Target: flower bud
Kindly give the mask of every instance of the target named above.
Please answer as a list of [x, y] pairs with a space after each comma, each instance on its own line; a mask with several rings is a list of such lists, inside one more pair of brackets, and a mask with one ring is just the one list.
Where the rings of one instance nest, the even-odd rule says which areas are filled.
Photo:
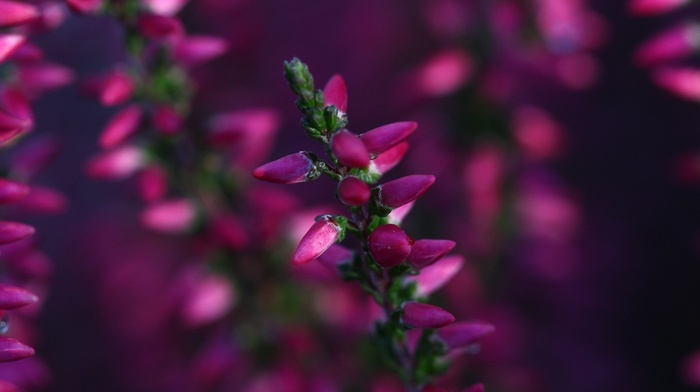
[[387, 268], [395, 266], [403, 262], [410, 254], [412, 242], [411, 238], [401, 229], [397, 226], [392, 224], [387, 224], [378, 227], [370, 234], [368, 240], [369, 252], [377, 264], [383, 267]]
[[32, 235], [35, 231], [33, 227], [22, 223], [14, 222], [10, 222], [4, 221], [0, 223], [0, 245], [4, 245], [10, 243], [18, 241]]
[[41, 214], [55, 214], [64, 212], [67, 206], [68, 202], [65, 196], [57, 190], [46, 187], [32, 186], [28, 195], [18, 202], [17, 208], [25, 212]]
[[432, 264], [447, 254], [455, 247], [456, 243], [450, 240], [440, 240], [422, 239], [414, 242], [411, 252], [408, 258], [409, 263], [416, 269], [421, 269]]
[[15, 339], [11, 338], [4, 337], [0, 337], [0, 362], [9, 362], [18, 360], [34, 355], [35, 352], [34, 349], [21, 343]]
[[494, 331], [494, 326], [490, 324], [482, 322], [458, 322], [437, 330], [437, 336], [449, 349], [461, 348], [466, 347], [478, 342], [480, 339]]
[[151, 205], [141, 214], [141, 222], [144, 226], [154, 230], [169, 233], [181, 233], [186, 232], [193, 227], [197, 214], [196, 206], [190, 200], [184, 199], [178, 199], [159, 202]]
[[398, 122], [379, 127], [364, 133], [360, 135], [360, 139], [363, 141], [367, 149], [372, 155], [376, 156], [404, 141], [417, 127], [417, 123], [413, 122]]
[[6, 204], [18, 201], [24, 197], [29, 193], [30, 189], [27, 185], [18, 183], [4, 179], [0, 179], [0, 204]]
[[634, 59], [638, 66], [648, 66], [663, 62], [679, 59], [692, 53], [700, 48], [700, 25], [693, 23], [676, 26], [662, 32], [643, 44], [635, 53]]
[[5, 310], [11, 310], [32, 304], [38, 301], [38, 297], [27, 290], [17, 287], [4, 284], [0, 284], [0, 309]]
[[27, 23], [31, 21], [39, 16], [39, 9], [35, 6], [24, 2], [5, 0], [0, 0], [0, 28], [5, 28]]
[[346, 130], [341, 130], [332, 135], [331, 141], [331, 148], [333, 153], [341, 164], [351, 168], [364, 168], [368, 166], [370, 161], [369, 153], [363, 142], [354, 134]]
[[190, 36], [179, 39], [172, 46], [172, 56], [176, 62], [186, 67], [192, 67], [204, 63], [217, 57], [228, 51], [228, 45], [224, 39], [218, 37], [208, 36]]
[[670, 92], [682, 98], [697, 102], [700, 102], [700, 70], [688, 67], [673, 67], [669, 66], [655, 70], [652, 75], [653, 80], [656, 84]]
[[181, 34], [183, 31], [182, 25], [178, 19], [172, 17], [156, 15], [150, 14], [152, 15], [142, 15], [137, 22], [138, 30], [144, 37], [152, 39], [163, 39], [175, 36]]
[[348, 101], [346, 85], [343, 79], [340, 75], [333, 75], [326, 85], [323, 90], [325, 101], [325, 105], [328, 106], [332, 105], [336, 106], [339, 111], [345, 113], [347, 110], [347, 101]]
[[185, 6], [189, 0], [141, 0], [141, 4], [142, 3], [153, 13], [157, 15], [168, 16], [172, 16], [179, 12], [181, 8]]
[[0, 34], [0, 63], [4, 62], [7, 59], [20, 48], [21, 45], [26, 41], [26, 37], [24, 35], [16, 34]]
[[108, 123], [99, 138], [99, 145], [104, 149], [110, 149], [116, 147], [121, 144], [138, 130], [138, 127], [141, 121], [142, 111], [138, 105], [132, 105], [117, 113]]
[[402, 309], [401, 322], [407, 326], [413, 328], [440, 328], [452, 323], [455, 319], [453, 315], [439, 307], [433, 305], [417, 302], [408, 302], [403, 305]]
[[46, 91], [56, 89], [70, 84], [74, 81], [75, 76], [72, 70], [66, 67], [60, 65], [49, 63], [40, 63], [42, 64], [24, 65], [19, 70], [19, 78], [22, 80], [23, 88], [29, 96], [36, 97], [42, 94]]
[[338, 197], [343, 203], [349, 206], [361, 206], [365, 204], [369, 201], [371, 192], [369, 186], [363, 181], [355, 177], [345, 177], [340, 183], [338, 187]]
[[96, 87], [99, 100], [102, 105], [107, 106], [115, 106], [125, 102], [130, 99], [134, 91], [134, 84], [129, 75], [122, 71], [114, 71], [105, 76], [98, 84]]
[[386, 173], [397, 165], [403, 158], [409, 148], [409, 144], [406, 142], [402, 142], [380, 154], [380, 155], [370, 162], [370, 171], [378, 173], [382, 175]]
[[65, 0], [66, 4], [71, 10], [77, 14], [84, 15], [96, 13], [103, 7], [104, 0]]
[[410, 175], [386, 183], [375, 187], [372, 192], [372, 196], [371, 210], [378, 215], [385, 216], [389, 214], [391, 210], [412, 202], [425, 193], [430, 186], [434, 183], [435, 177], [431, 175]]
[[420, 271], [420, 274], [407, 276], [405, 279], [406, 283], [416, 282], [416, 294], [420, 297], [424, 297], [428, 296], [442, 287], [459, 272], [465, 260], [460, 256], [455, 255], [446, 257], [426, 267]]
[[318, 257], [318, 261], [325, 267], [335, 273], [338, 273], [338, 266], [344, 264], [352, 262], [354, 254], [354, 252], [338, 244], [332, 244], [323, 254]]
[[657, 15], [668, 12], [687, 4], [691, 0], [629, 0], [628, 7], [631, 14], [642, 16], [648, 16]]
[[87, 162], [86, 169], [88, 176], [98, 179], [122, 179], [131, 175], [143, 166], [145, 162], [145, 157], [142, 151], [138, 147], [128, 145], [101, 154], [93, 158]]
[[315, 156], [311, 153], [303, 151], [297, 153], [291, 154], [271, 162], [259, 167], [253, 171], [253, 175], [258, 179], [274, 183], [291, 184], [309, 181], [317, 178], [320, 174], [317, 169], [315, 163]]
[[168, 176], [166, 171], [160, 166], [154, 165], [145, 168], [138, 173], [137, 182], [138, 191], [142, 199], [147, 202], [152, 202], [161, 199], [166, 195], [168, 188]]
[[292, 258], [292, 265], [302, 265], [317, 258], [323, 254], [330, 246], [334, 244], [339, 237], [342, 229], [340, 225], [335, 221], [331, 215], [324, 215], [316, 219], [316, 221], [302, 238]]
[[0, 111], [0, 144], [4, 143], [12, 139], [24, 131], [31, 127], [31, 121], [24, 120], [11, 116]]

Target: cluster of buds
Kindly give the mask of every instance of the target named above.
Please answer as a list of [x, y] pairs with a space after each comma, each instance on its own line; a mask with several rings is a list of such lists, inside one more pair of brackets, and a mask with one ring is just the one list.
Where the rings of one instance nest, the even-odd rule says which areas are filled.
[[[650, 38], [637, 49], [634, 55], [634, 60], [637, 65], [651, 70], [651, 77], [655, 84], [678, 97], [695, 102], [700, 102], [700, 70], [691, 65], [682, 63], [700, 50], [700, 22], [691, 19], [676, 23]], [[629, 0], [629, 12], [637, 16], [659, 16], [684, 7], [689, 7], [691, 2], [684, 0]]]
[[[300, 242], [291, 259], [293, 265], [302, 265], [318, 259], [326, 266], [330, 266], [345, 279], [358, 281], [361, 287], [372, 296], [383, 311], [384, 317], [375, 324], [374, 336], [390, 368], [395, 370], [411, 391], [436, 390], [431, 384], [434, 378], [448, 367], [444, 357], [449, 350], [471, 346], [494, 329], [490, 324], [478, 322], [454, 322], [455, 318], [442, 308], [424, 303], [427, 295], [445, 283], [455, 272], [455, 258], [444, 257], [456, 246], [451, 240], [413, 239], [400, 227], [401, 221], [416, 200], [428, 190], [436, 179], [430, 175], [411, 175], [382, 184], [376, 184], [382, 175], [399, 163], [408, 148], [406, 140], [418, 126], [413, 122], [401, 122], [385, 125], [357, 135], [347, 129], [347, 95], [344, 80], [338, 76], [331, 78], [323, 91], [314, 89], [314, 80], [306, 65], [296, 58], [285, 64], [285, 75], [293, 92], [298, 96], [296, 104], [303, 114], [302, 124], [308, 136], [322, 143], [327, 154], [328, 160], [319, 159], [313, 152], [303, 151], [289, 155], [261, 166], [253, 171], [255, 178], [276, 183], [290, 184], [311, 181], [323, 174], [338, 182], [337, 198], [348, 207], [348, 216], [326, 214], [319, 216]], [[353, 251], [340, 245], [348, 232], [359, 239], [362, 248]], [[412, 342], [407, 333], [412, 330], [420, 331], [420, 337]], [[429, 290], [418, 291], [421, 286], [429, 286]]]

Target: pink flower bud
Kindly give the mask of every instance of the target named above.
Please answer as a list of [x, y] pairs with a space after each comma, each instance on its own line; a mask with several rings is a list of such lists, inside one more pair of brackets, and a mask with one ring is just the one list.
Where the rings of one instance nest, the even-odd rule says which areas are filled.
[[316, 221], [302, 238], [292, 258], [292, 265], [301, 265], [311, 261], [322, 255], [330, 246], [334, 244], [339, 237], [341, 228], [333, 219], [330, 215], [324, 215], [316, 219]]
[[364, 143], [367, 149], [371, 154], [376, 156], [404, 141], [417, 127], [417, 123], [413, 122], [398, 122], [379, 127], [364, 133], [360, 135], [360, 138]]
[[485, 390], [484, 385], [480, 383], [481, 384], [476, 384], [469, 387], [462, 392], [484, 392]]
[[32, 186], [28, 195], [17, 203], [17, 208], [27, 212], [41, 214], [54, 214], [64, 212], [67, 206], [68, 202], [65, 196], [56, 190], [46, 187]]
[[417, 269], [421, 269], [432, 264], [447, 254], [455, 247], [456, 243], [450, 240], [440, 240], [422, 239], [414, 242], [411, 252], [408, 258], [410, 264]]
[[0, 245], [3, 245], [21, 240], [34, 234], [35, 231], [33, 227], [22, 223], [14, 222], [8, 222], [0, 222]]
[[167, 106], [160, 106], [155, 109], [152, 119], [154, 128], [162, 135], [175, 135], [181, 130], [183, 125], [181, 117], [174, 108]]
[[32, 304], [38, 301], [38, 297], [27, 290], [18, 287], [2, 284], [0, 284], [0, 309], [5, 310], [11, 310]]
[[325, 101], [325, 105], [328, 106], [332, 105], [336, 106], [339, 112], [345, 113], [347, 110], [347, 103], [348, 101], [346, 85], [343, 79], [340, 75], [333, 75], [326, 85], [323, 90]]
[[100, 81], [96, 87], [99, 100], [102, 105], [107, 106], [115, 106], [125, 102], [130, 99], [134, 91], [134, 85], [132, 79], [124, 71], [113, 71], [107, 75]]
[[140, 196], [145, 202], [152, 202], [160, 199], [164, 197], [168, 188], [168, 177], [166, 171], [160, 166], [153, 165], [143, 169], [139, 173], [137, 179], [137, 184]]
[[370, 188], [365, 182], [354, 177], [345, 177], [340, 183], [338, 187], [338, 197], [343, 203], [349, 206], [360, 206], [366, 204], [370, 198]]
[[86, 165], [86, 172], [88, 176], [97, 179], [122, 179], [128, 177], [134, 173], [145, 164], [145, 157], [142, 151], [138, 147], [127, 145], [114, 150], [107, 151], [89, 160]]
[[178, 19], [172, 17], [156, 15], [143, 15], [137, 20], [137, 25], [140, 33], [147, 38], [154, 39], [163, 39], [175, 36], [181, 34], [183, 31], [182, 25]]
[[104, 0], [65, 0], [68, 7], [74, 12], [81, 15], [84, 15], [96, 13], [103, 7]]
[[332, 135], [331, 141], [331, 148], [333, 153], [341, 164], [351, 168], [364, 168], [368, 166], [370, 161], [370, 156], [368, 151], [363, 142], [354, 134], [346, 130], [341, 130]]
[[26, 95], [21, 91], [14, 89], [5, 89], [0, 92], [0, 101], [2, 106], [6, 109], [8, 114], [20, 120], [28, 122], [27, 129], [30, 127], [33, 122], [33, 115], [29, 101]]
[[27, 23], [31, 21], [39, 16], [39, 10], [33, 5], [23, 2], [4, 0], [0, 0], [0, 28], [5, 28]]
[[494, 326], [490, 324], [482, 322], [458, 322], [437, 330], [437, 336], [448, 348], [453, 349], [466, 347], [478, 342], [480, 339], [494, 331]]
[[377, 227], [371, 234], [368, 239], [369, 245], [369, 251], [374, 260], [381, 266], [387, 268], [395, 266], [401, 263], [407, 258], [411, 251], [412, 239], [401, 229], [397, 226], [392, 224], [388, 224]]
[[334, 273], [338, 273], [338, 266], [344, 264], [352, 262], [354, 254], [354, 252], [338, 244], [332, 244], [323, 254], [318, 257], [318, 261], [325, 267]]
[[403, 158], [409, 148], [409, 144], [406, 142], [402, 142], [384, 152], [373, 160], [370, 162], [370, 171], [378, 173], [383, 175], [396, 166]]
[[700, 48], [700, 26], [693, 23], [689, 23], [670, 28], [662, 32], [643, 44], [635, 53], [634, 58], [637, 65], [644, 66], [648, 66], [659, 63], [679, 59], [692, 53]]
[[682, 98], [697, 102], [700, 102], [700, 71], [694, 68], [682, 67], [664, 67], [653, 72], [652, 79], [657, 85]]
[[31, 121], [24, 120], [11, 116], [0, 111], [0, 144], [4, 143], [12, 139], [18, 135], [22, 132], [28, 130], [31, 126]]
[[16, 52], [21, 45], [26, 41], [26, 37], [24, 35], [16, 34], [0, 34], [0, 63], [4, 62], [7, 59]]
[[426, 192], [430, 186], [434, 183], [435, 177], [431, 175], [410, 175], [383, 184], [376, 187], [377, 199], [378, 204], [383, 207], [394, 209], [411, 202], [415, 200]]
[[141, 2], [153, 13], [159, 15], [168, 16], [172, 16], [179, 12], [181, 8], [185, 6], [189, 0], [142, 0]]
[[421, 297], [426, 297], [439, 289], [446, 284], [449, 280], [453, 278], [461, 268], [464, 262], [463, 258], [455, 255], [443, 258], [433, 264], [428, 266], [421, 270], [419, 274], [406, 277], [405, 280], [407, 283], [416, 282], [416, 294]]
[[224, 278], [219, 276], [209, 275], [211, 276], [198, 276], [190, 277], [185, 299], [181, 309], [181, 317], [186, 324], [191, 327], [197, 327], [209, 324], [225, 316], [234, 306], [236, 299], [235, 293], [231, 285], [231, 282]]
[[117, 113], [108, 123], [99, 138], [99, 145], [104, 149], [110, 149], [120, 145], [138, 130], [142, 115], [142, 109], [137, 105], [131, 105]]
[[413, 328], [440, 328], [452, 323], [455, 319], [453, 315], [439, 307], [433, 305], [417, 302], [408, 302], [403, 305], [402, 309], [401, 322], [407, 326]]
[[420, 67], [416, 75], [415, 86], [423, 93], [429, 96], [442, 96], [453, 93], [466, 83], [473, 73], [474, 65], [472, 58], [468, 54], [461, 50], [450, 49], [436, 54]]
[[172, 46], [172, 56], [176, 62], [186, 67], [193, 67], [213, 59], [225, 53], [228, 49], [228, 45], [224, 39], [218, 37], [208, 36], [191, 36], [184, 37], [176, 41]]
[[183, 233], [188, 231], [193, 227], [197, 214], [196, 206], [190, 200], [184, 199], [178, 199], [159, 202], [151, 205], [146, 208], [141, 215], [140, 219], [142, 224], [146, 227], [155, 230], [167, 233]]
[[4, 337], [0, 337], [0, 362], [9, 362], [18, 360], [34, 355], [35, 352], [34, 349], [21, 343], [15, 339]]
[[0, 179], [0, 204], [6, 204], [18, 201], [24, 197], [29, 193], [30, 189], [27, 185], [18, 183], [4, 179]]
[[642, 16], [650, 16], [665, 13], [689, 3], [689, 0], [630, 0], [628, 4], [628, 8], [631, 14]]
[[271, 162], [259, 167], [253, 171], [253, 175], [258, 179], [274, 183], [291, 184], [309, 181], [317, 178], [314, 160], [308, 152], [302, 151], [297, 153], [291, 154]]
[[21, 67], [19, 71], [19, 76], [22, 81], [24, 89], [29, 96], [37, 97], [46, 91], [63, 87], [73, 82], [75, 78], [74, 73], [69, 68], [55, 64], [49, 63], [40, 63], [42, 64], [26, 65]]

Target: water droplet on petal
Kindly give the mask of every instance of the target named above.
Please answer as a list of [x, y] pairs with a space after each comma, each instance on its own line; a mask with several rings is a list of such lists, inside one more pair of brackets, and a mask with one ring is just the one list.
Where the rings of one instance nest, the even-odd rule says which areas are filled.
[[5, 313], [0, 320], [0, 335], [4, 335], [8, 332], [9, 328], [9, 315]]

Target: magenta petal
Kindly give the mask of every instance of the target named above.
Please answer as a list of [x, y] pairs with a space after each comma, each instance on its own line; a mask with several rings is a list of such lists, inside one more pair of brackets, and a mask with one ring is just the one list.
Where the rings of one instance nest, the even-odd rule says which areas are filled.
[[0, 204], [5, 204], [15, 202], [23, 198], [29, 193], [30, 189], [27, 185], [14, 182], [4, 179], [0, 179]]
[[326, 106], [335, 105], [340, 112], [347, 112], [347, 103], [348, 101], [346, 85], [343, 79], [340, 75], [334, 75], [327, 83], [323, 90]]
[[414, 132], [417, 127], [417, 123], [413, 122], [397, 122], [376, 128], [360, 135], [360, 137], [369, 152], [374, 155], [378, 155], [404, 141], [408, 136]]
[[363, 142], [354, 134], [346, 130], [340, 130], [333, 135], [331, 141], [331, 148], [333, 153], [341, 164], [351, 168], [364, 168], [368, 166], [370, 162], [370, 156], [368, 151]]
[[8, 58], [26, 41], [26, 37], [24, 35], [14, 34], [0, 34], [0, 63], [4, 62]]
[[172, 51], [172, 55], [177, 62], [185, 66], [190, 67], [200, 64], [215, 58], [225, 53], [228, 49], [228, 45], [224, 39], [218, 37], [208, 36], [191, 36], [184, 37], [173, 44]]
[[415, 200], [426, 192], [430, 186], [434, 183], [435, 177], [431, 175], [410, 175], [386, 183], [378, 186], [378, 201], [383, 206], [393, 209], [409, 203]]
[[341, 228], [332, 218], [330, 215], [323, 215], [315, 222], [301, 240], [292, 258], [292, 264], [299, 265], [312, 261], [322, 255], [329, 247], [335, 243], [339, 236]]
[[452, 323], [455, 319], [453, 315], [441, 308], [433, 305], [417, 302], [408, 302], [403, 305], [401, 320], [403, 324], [413, 328], [440, 328]]
[[74, 12], [82, 15], [95, 13], [101, 9], [103, 4], [103, 0], [65, 0], [68, 7]]
[[631, 14], [642, 16], [647, 16], [656, 15], [671, 11], [684, 5], [690, 2], [688, 0], [630, 0], [628, 4], [628, 8]]
[[134, 90], [134, 84], [130, 77], [125, 73], [121, 71], [115, 71], [106, 76], [101, 82], [98, 88], [98, 94], [100, 102], [105, 106], [114, 106], [123, 103], [131, 98]]
[[370, 162], [373, 170], [380, 174], [384, 174], [396, 166], [404, 157], [409, 147], [408, 142], [402, 142], [380, 154], [380, 155]]
[[697, 102], [700, 101], [700, 70], [694, 68], [686, 67], [666, 66], [655, 70], [652, 74], [652, 79], [656, 84], [670, 92], [682, 98]]
[[5, 0], [0, 0], [0, 28], [15, 26], [29, 22], [39, 16], [39, 10], [33, 5], [22, 2]]
[[31, 236], [35, 231], [33, 227], [22, 223], [14, 222], [0, 222], [0, 245], [2, 245], [18, 241], [27, 237]]
[[423, 297], [428, 296], [446, 284], [449, 280], [453, 278], [462, 267], [464, 260], [461, 256], [454, 255], [446, 257], [427, 267], [421, 270], [419, 274], [406, 277], [406, 282], [416, 282], [416, 295]]
[[482, 322], [458, 322], [437, 330], [437, 335], [442, 342], [450, 348], [460, 348], [468, 346], [478, 342], [482, 338], [495, 330], [494, 326], [490, 324]]
[[138, 147], [128, 145], [101, 154], [89, 160], [86, 165], [86, 172], [90, 177], [98, 179], [122, 179], [131, 175], [144, 165], [145, 161], [145, 157], [142, 151]]
[[387, 268], [395, 266], [403, 262], [410, 254], [412, 241], [408, 235], [401, 229], [397, 226], [392, 224], [389, 224], [380, 226], [373, 231], [368, 238], [369, 248], [369, 252], [376, 262], [381, 266]]
[[109, 122], [100, 136], [99, 141], [100, 147], [107, 149], [113, 148], [121, 144], [133, 134], [137, 131], [141, 120], [142, 112], [138, 105], [132, 105], [118, 112]]
[[253, 175], [258, 179], [275, 183], [290, 184], [303, 182], [311, 180], [310, 174], [315, 168], [314, 162], [307, 152], [302, 151], [297, 153], [291, 154], [261, 166], [257, 168], [253, 171]]
[[154, 230], [170, 233], [184, 233], [192, 228], [197, 216], [197, 210], [195, 204], [187, 199], [177, 199], [158, 202], [147, 207], [141, 215], [141, 222], [144, 226]]
[[649, 66], [655, 64], [679, 59], [697, 50], [700, 45], [700, 27], [696, 24], [685, 24], [672, 27], [662, 32], [646, 42], [635, 52], [634, 58], [636, 63], [641, 66]]
[[443, 257], [455, 247], [456, 243], [450, 240], [440, 240], [422, 239], [414, 242], [411, 252], [408, 258], [410, 264], [415, 268], [420, 269], [430, 265]]
[[34, 349], [21, 343], [15, 339], [11, 338], [4, 337], [0, 337], [0, 362], [9, 362], [18, 360], [34, 355], [35, 352]]
[[5, 310], [10, 310], [29, 305], [38, 301], [38, 297], [27, 290], [18, 287], [2, 284], [0, 284], [0, 309]]
[[371, 192], [369, 186], [363, 181], [355, 177], [345, 177], [340, 183], [338, 187], [338, 197], [343, 203], [349, 206], [361, 206], [369, 202]]

